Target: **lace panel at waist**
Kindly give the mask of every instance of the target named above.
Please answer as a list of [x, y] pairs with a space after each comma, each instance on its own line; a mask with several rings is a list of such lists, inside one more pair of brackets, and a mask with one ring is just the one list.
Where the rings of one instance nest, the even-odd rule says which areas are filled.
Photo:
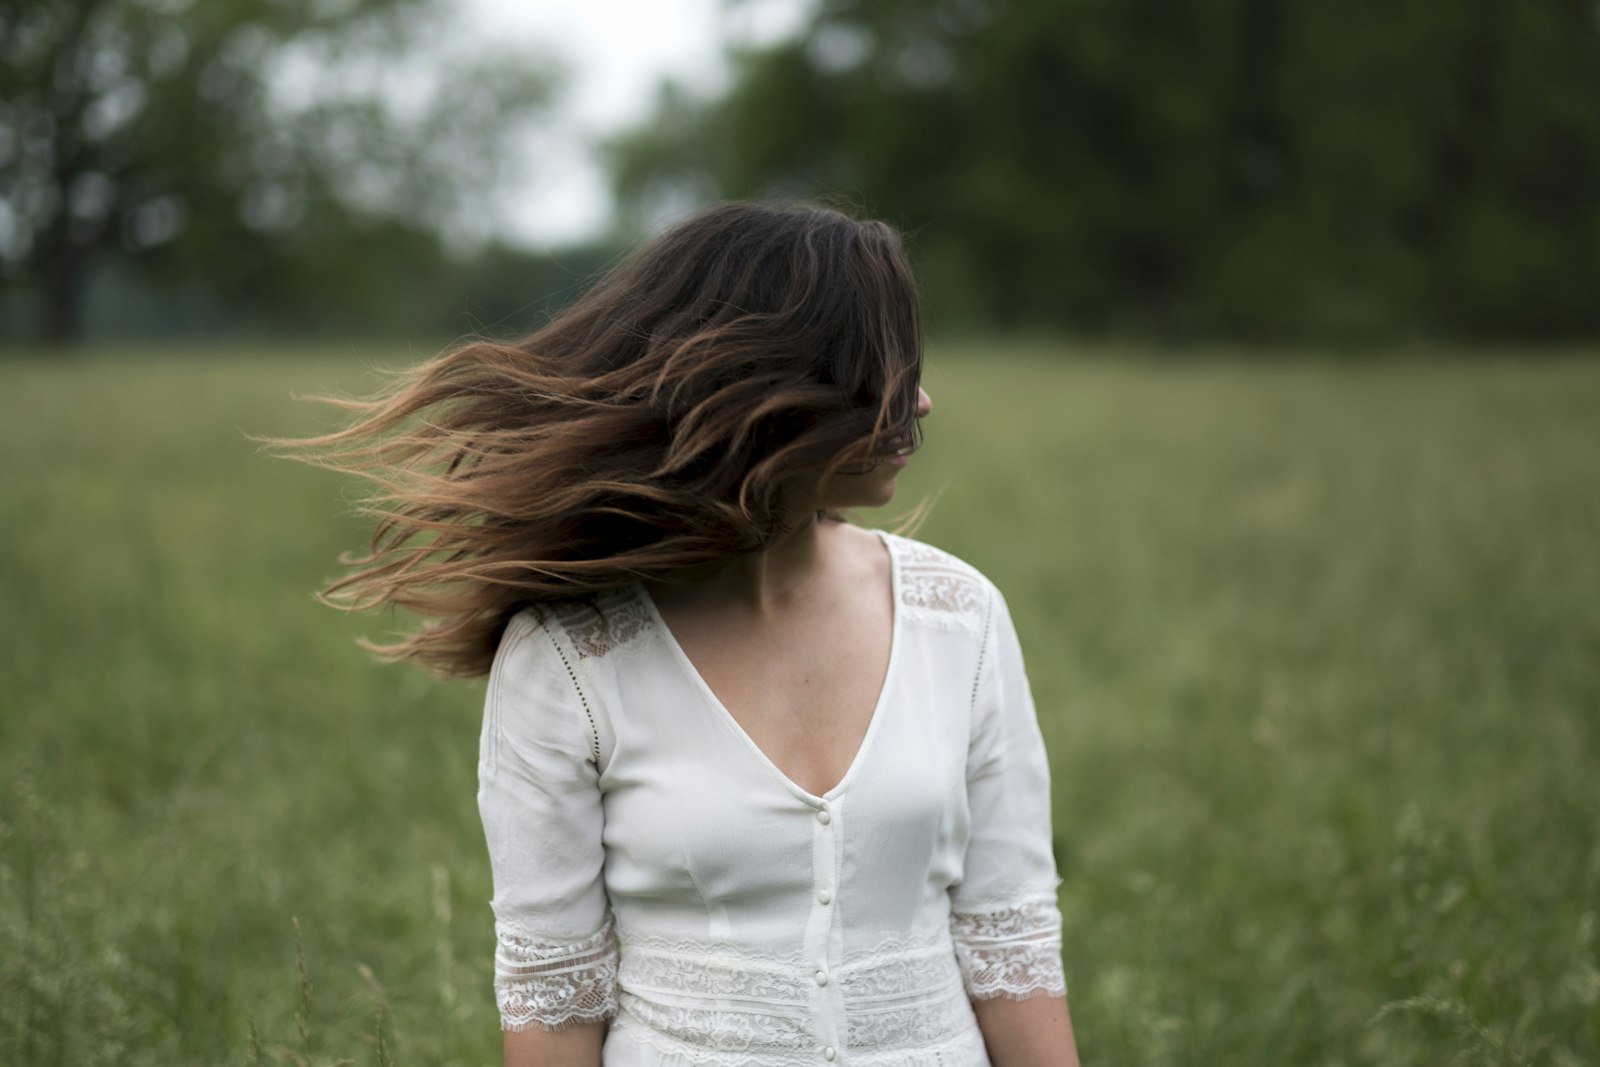
[[[618, 978], [621, 1024], [666, 1051], [686, 1053], [782, 1053], [811, 1055], [818, 1046], [827, 997], [819, 996], [818, 965], [798, 954], [778, 955], [724, 943], [668, 940], [637, 936], [622, 939]], [[947, 933], [922, 939], [888, 939], [868, 952], [856, 953], [829, 971], [826, 981], [836, 984], [845, 1009], [841, 1029], [849, 1050], [861, 1053], [937, 1046], [968, 1039], [972, 1021], [953, 944]]]

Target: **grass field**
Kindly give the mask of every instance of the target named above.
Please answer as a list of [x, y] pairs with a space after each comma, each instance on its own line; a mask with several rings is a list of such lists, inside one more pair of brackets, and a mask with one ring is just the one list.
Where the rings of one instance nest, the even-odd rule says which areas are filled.
[[[1068, 982], [1086, 1065], [1597, 1064], [1600, 1051], [1600, 359], [1336, 362], [1054, 358], [1045, 350], [934, 352], [927, 446], [903, 476], [901, 501], [943, 493], [921, 536], [974, 562], [1006, 591], [1019, 626], [1053, 760]], [[373, 665], [350, 641], [386, 621], [338, 616], [308, 594], [362, 538], [334, 476], [259, 455], [241, 432], [300, 433], [329, 418], [288, 393], [369, 386], [361, 361], [406, 361], [406, 352], [362, 349], [304, 354], [104, 355], [0, 362], [0, 1065], [311, 1063], [488, 1064], [498, 1062], [488, 870], [474, 803], [480, 684], [438, 684], [413, 669]], [[891, 526], [899, 505], [859, 520]]]

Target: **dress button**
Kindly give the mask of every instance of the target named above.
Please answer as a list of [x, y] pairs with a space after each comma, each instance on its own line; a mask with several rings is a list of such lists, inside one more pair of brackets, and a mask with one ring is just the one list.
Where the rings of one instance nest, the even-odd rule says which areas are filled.
[[817, 899], [821, 904], [826, 905], [830, 903], [832, 898], [830, 892], [823, 888], [817, 895]]
[[831, 814], [825, 809], [817, 811], [816, 818], [819, 823], [825, 826], [831, 823]]
[[822, 1051], [823, 1058], [827, 1061], [832, 1062], [836, 1057], [836, 1050], [831, 1046], [827, 1046]]
[[829, 980], [829, 976], [825, 970], [818, 970], [815, 975], [815, 981], [818, 986], [826, 986]]

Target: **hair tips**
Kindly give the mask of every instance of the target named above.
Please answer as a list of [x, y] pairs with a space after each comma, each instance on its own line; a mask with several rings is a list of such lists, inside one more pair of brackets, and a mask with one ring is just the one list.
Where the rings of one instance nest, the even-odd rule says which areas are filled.
[[351, 422], [335, 432], [303, 439], [255, 438], [280, 455], [363, 478], [370, 490], [357, 511], [376, 520], [366, 552], [341, 559], [351, 570], [319, 591], [319, 600], [347, 611], [394, 605], [420, 616], [422, 626], [394, 644], [362, 644], [385, 659], [413, 661], [444, 677], [485, 674], [507, 619], [530, 603], [594, 593], [720, 557], [757, 551], [779, 539], [794, 516], [794, 493], [920, 443], [916, 411], [923, 355], [916, 283], [899, 234], [887, 224], [811, 203], [730, 202], [714, 205], [666, 230], [620, 263], [541, 329], [509, 342], [474, 338], [394, 377], [390, 386], [363, 400], [315, 397], [352, 413]]

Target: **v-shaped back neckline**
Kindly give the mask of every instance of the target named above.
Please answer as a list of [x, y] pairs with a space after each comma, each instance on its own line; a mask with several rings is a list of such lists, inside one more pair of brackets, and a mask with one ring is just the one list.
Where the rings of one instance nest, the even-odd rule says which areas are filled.
[[902, 641], [902, 624], [900, 559], [891, 534], [877, 527], [867, 530], [878, 536], [888, 553], [890, 565], [891, 619], [890, 649], [882, 683], [865, 732], [850, 762], [838, 782], [822, 794], [814, 794], [800, 786], [767, 755], [723, 703], [679, 643], [643, 583], [635, 583], [634, 588], [663, 642], [710, 709], [788, 790], [813, 807], [819, 807], [840, 796], [864, 761], [882, 719], [893, 684]]

